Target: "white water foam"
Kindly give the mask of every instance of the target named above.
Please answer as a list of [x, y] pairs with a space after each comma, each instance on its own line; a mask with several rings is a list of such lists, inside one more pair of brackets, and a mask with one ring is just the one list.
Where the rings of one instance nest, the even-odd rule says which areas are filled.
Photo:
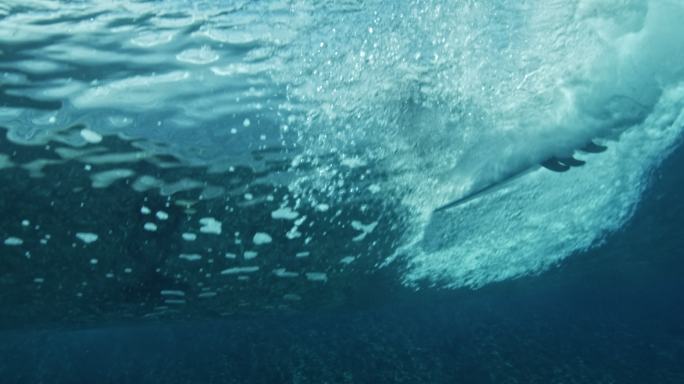
[[[404, 245], [387, 263], [399, 259], [408, 265], [403, 280], [408, 286], [422, 282], [443, 287], [472, 287], [542, 271], [574, 252], [599, 244], [604, 235], [621, 227], [631, 215], [652, 171], [679, 141], [683, 123], [684, 40], [678, 38], [683, 32], [684, 4], [669, 0], [615, 2], [604, 0], [557, 1], [530, 0], [490, 4], [486, 2], [417, 2], [385, 12], [387, 17], [362, 17], [321, 39], [320, 48], [305, 59], [316, 64], [294, 93], [299, 99], [321, 106], [309, 113], [300, 139], [314, 153], [334, 152], [363, 153], [366, 161], [386, 167], [389, 175], [382, 188], [390, 198], [399, 196], [410, 212], [413, 228]], [[607, 153], [583, 156], [588, 164], [560, 175], [544, 169], [529, 172], [503, 189], [456, 208], [433, 214], [434, 209], [520, 169], [531, 167], [552, 156], [566, 156], [597, 137], [610, 147]], [[340, 48], [342, 44], [352, 45], [353, 50]], [[318, 180], [327, 189], [326, 180]]]

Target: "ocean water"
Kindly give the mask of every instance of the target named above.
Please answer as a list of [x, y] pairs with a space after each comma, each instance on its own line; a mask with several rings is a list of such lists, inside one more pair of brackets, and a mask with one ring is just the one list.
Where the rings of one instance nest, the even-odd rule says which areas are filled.
[[169, 1], [0, 1], [0, 379], [6, 383], [684, 383], [684, 205], [678, 194], [684, 187], [682, 138], [684, 121], [684, 3], [673, 0], [367, 1], [359, 0]]

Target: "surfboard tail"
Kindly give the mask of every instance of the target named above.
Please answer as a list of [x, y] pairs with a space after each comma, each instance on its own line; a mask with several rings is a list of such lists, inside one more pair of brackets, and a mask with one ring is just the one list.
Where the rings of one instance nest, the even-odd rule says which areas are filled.
[[[537, 168], [537, 166], [533, 166], [516, 172], [484, 187], [478, 189], [462, 197], [440, 207], [433, 211], [437, 212], [456, 207], [478, 198], [487, 193], [489, 193], [505, 186], [515, 179]], [[566, 157], [560, 157], [552, 156], [538, 165], [552, 171], [561, 173], [566, 172], [572, 168], [586, 165], [585, 161], [577, 159], [572, 156]], [[587, 153], [600, 153], [606, 151], [607, 147], [591, 141], [583, 147], [578, 150]]]

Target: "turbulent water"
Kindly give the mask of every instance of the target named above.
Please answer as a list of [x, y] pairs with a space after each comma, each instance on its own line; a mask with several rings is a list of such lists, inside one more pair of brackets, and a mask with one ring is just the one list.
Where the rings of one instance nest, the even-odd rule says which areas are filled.
[[[580, 270], [630, 224], [661, 165], [679, 146], [684, 123], [684, 4], [675, 0], [365, 1], [359, 0], [177, 1], [0, 1], [0, 303], [0, 326], [4, 329], [97, 327], [164, 320], [232, 318], [374, 308], [446, 292], [457, 295], [438, 308], [458, 307], [459, 298], [499, 285], [564, 274], [555, 269], [563, 261]], [[557, 173], [539, 165], [548, 160], [572, 157], [586, 164]], [[489, 186], [496, 186], [464, 203], [438, 209]], [[600, 154], [581, 151], [590, 143], [608, 148]], [[427, 336], [411, 333], [399, 346], [410, 349], [410, 340]], [[351, 382], [346, 379], [316, 376], [322, 382]], [[590, 375], [573, 382], [606, 382]], [[354, 325], [340, 334], [358, 332]]]

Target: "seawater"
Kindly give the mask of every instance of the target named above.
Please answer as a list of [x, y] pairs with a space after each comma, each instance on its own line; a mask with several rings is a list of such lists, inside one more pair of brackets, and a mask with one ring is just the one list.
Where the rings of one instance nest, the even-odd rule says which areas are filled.
[[[682, 205], [679, 200], [684, 91], [683, 4], [673, 0], [473, 1], [270, 1], [213, 2], [0, 1], [0, 328], [0, 376], [9, 382], [329, 383], [360, 382], [607, 383], [682, 382], [681, 237]], [[558, 174], [538, 165], [546, 159], [572, 156], [587, 163]], [[502, 185], [452, 209], [434, 210], [484, 187]], [[608, 147], [604, 153], [581, 152], [589, 142]]]

